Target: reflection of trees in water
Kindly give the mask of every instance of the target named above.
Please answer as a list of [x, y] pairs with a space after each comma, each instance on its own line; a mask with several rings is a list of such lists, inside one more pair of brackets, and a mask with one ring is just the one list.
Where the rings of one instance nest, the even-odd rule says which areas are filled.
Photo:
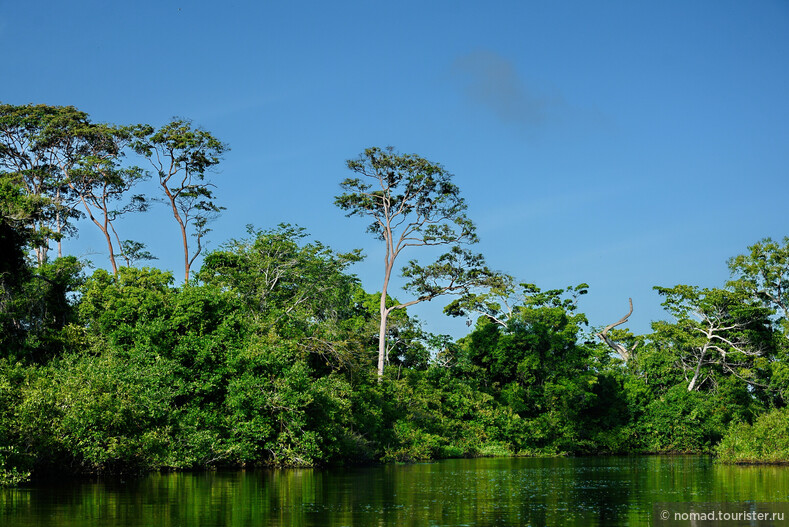
[[139, 480], [84, 482], [0, 490], [0, 514], [4, 524], [43, 524], [59, 527], [155, 525], [165, 527], [181, 525], [232, 525], [303, 526], [438, 525], [647, 525], [654, 502], [684, 502], [781, 501], [789, 492], [789, 466], [717, 466], [708, 458], [696, 456], [633, 456], [627, 457], [551, 458], [509, 458], [453, 460], [430, 464], [394, 465], [355, 468], [225, 471], [150, 475]]

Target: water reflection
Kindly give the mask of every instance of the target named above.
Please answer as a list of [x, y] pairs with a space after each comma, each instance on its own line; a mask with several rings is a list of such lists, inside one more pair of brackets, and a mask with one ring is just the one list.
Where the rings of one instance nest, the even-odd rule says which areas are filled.
[[0, 490], [0, 524], [8, 526], [194, 526], [245, 525], [298, 526], [549, 525], [648, 525], [653, 502], [676, 502], [789, 501], [789, 468], [772, 466], [746, 467], [714, 465], [709, 458], [694, 456], [657, 456], [550, 459], [507, 458], [495, 459], [451, 460], [430, 464], [316, 470], [266, 470], [168, 474], [155, 474], [132, 482], [103, 481], [39, 485], [31, 488]]

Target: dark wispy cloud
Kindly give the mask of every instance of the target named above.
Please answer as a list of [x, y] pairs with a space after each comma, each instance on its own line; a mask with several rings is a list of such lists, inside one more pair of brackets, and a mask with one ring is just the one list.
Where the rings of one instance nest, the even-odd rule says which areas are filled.
[[453, 76], [460, 85], [465, 94], [473, 103], [481, 105], [494, 113], [501, 121], [532, 127], [543, 125], [562, 104], [561, 96], [541, 94], [526, 84], [511, 61], [491, 51], [477, 51], [458, 58], [452, 65]]

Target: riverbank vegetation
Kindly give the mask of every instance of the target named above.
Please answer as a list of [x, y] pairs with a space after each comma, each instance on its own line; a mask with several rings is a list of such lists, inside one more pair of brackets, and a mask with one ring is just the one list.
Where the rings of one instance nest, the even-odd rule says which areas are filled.
[[[414, 245], [446, 245], [447, 252], [428, 263], [409, 262], [405, 272], [411, 301], [365, 290], [350, 270], [361, 252], [338, 253], [291, 224], [268, 229], [248, 228], [246, 235], [205, 252], [210, 221], [224, 209], [214, 196], [210, 170], [228, 148], [210, 134], [181, 119], [162, 127], [97, 125], [75, 108], [1, 105], [0, 110], [0, 483], [15, 484], [46, 473], [112, 473], [250, 465], [295, 466], [426, 460], [459, 456], [630, 453], [717, 452], [727, 461], [787, 461], [785, 404], [789, 393], [788, 331], [789, 301], [789, 242], [760, 241], [730, 261], [732, 281], [710, 290], [688, 285], [659, 288], [669, 321], [656, 321], [651, 334], [635, 335], [613, 324], [604, 330], [590, 328], [581, 307], [586, 283], [550, 291], [489, 269], [483, 258], [460, 245], [477, 239], [449, 173], [433, 162], [389, 150], [369, 149], [348, 167], [374, 181], [346, 180], [336, 202], [344, 209], [374, 218], [369, 230], [393, 250]], [[151, 176], [169, 212], [184, 255], [184, 281], [178, 284], [171, 272], [144, 265], [153, 258], [142, 242], [120, 238], [121, 220], [146, 211], [156, 196], [134, 192]], [[433, 334], [406, 311], [413, 302], [448, 294], [446, 314], [469, 319], [469, 334], [459, 339]], [[62, 250], [69, 237], [95, 227], [107, 246], [108, 269], [94, 269]], [[379, 167], [401, 170], [389, 179], [376, 177]], [[417, 225], [398, 238], [391, 225]], [[376, 213], [384, 209], [396, 214], [376, 225]], [[388, 258], [384, 292], [392, 270]]]
[[718, 459], [725, 463], [752, 464], [759, 463], [778, 463], [785, 464], [789, 463], [789, 408], [780, 408], [765, 413], [757, 417], [753, 423], [743, 422], [733, 423], [730, 429], [717, 447]]

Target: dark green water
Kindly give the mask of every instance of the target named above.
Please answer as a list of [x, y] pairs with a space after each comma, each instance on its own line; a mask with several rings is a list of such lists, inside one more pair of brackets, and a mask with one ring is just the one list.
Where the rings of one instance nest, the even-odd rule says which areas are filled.
[[168, 474], [156, 474], [132, 481], [67, 482], [0, 491], [0, 525], [63, 527], [260, 525], [265, 526], [302, 525], [306, 526], [551, 525], [649, 525], [653, 502], [678, 502], [789, 501], [789, 467], [764, 466], [748, 467], [714, 465], [709, 458], [696, 456], [652, 456], [543, 459], [513, 458], [450, 460], [429, 464], [319, 470], [266, 470]]

